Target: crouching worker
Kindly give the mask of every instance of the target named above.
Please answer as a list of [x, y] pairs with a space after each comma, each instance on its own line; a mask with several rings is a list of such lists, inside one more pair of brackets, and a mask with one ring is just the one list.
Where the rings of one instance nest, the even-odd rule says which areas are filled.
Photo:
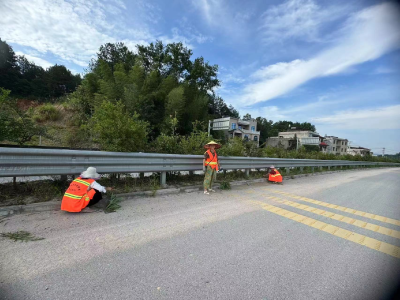
[[61, 205], [61, 210], [69, 212], [80, 212], [84, 210], [83, 212], [91, 212], [95, 211], [86, 206], [91, 206], [99, 202], [102, 198], [102, 193], [112, 190], [111, 186], [106, 188], [102, 186], [95, 181], [97, 179], [101, 176], [96, 172], [96, 168], [90, 166], [86, 171], [82, 172], [80, 176], [71, 182], [71, 183], [64, 195]]
[[270, 166], [269, 168], [268, 177], [268, 181], [274, 183], [282, 183], [282, 176], [279, 172], [274, 166]]

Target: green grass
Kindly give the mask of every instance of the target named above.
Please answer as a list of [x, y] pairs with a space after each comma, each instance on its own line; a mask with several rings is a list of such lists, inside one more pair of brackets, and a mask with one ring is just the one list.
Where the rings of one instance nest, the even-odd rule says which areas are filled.
[[45, 238], [37, 237], [26, 231], [18, 231], [16, 232], [0, 233], [0, 236], [6, 238], [13, 240], [15, 242], [19, 241], [23, 242], [34, 241], [42, 240]]
[[220, 189], [223, 190], [230, 190], [231, 188], [230, 182], [228, 181], [222, 181], [220, 184]]
[[122, 207], [119, 204], [121, 201], [122, 200], [115, 195], [113, 194], [112, 193], [110, 201], [108, 205], [104, 210], [105, 213], [110, 213], [115, 212]]

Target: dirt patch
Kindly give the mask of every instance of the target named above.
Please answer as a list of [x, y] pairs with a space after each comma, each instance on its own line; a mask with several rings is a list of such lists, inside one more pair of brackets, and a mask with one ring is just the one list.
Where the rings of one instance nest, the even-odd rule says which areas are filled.
[[17, 103], [18, 108], [25, 111], [32, 107], [33, 108], [34, 108], [40, 105], [39, 103], [33, 100], [25, 99], [19, 99], [18, 98]]

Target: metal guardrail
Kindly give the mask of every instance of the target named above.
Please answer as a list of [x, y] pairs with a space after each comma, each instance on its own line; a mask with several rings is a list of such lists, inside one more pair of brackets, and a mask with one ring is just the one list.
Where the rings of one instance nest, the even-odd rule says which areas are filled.
[[[51, 175], [78, 175], [89, 166], [93, 166], [97, 168], [98, 173], [129, 173], [152, 172], [161, 172], [161, 184], [165, 184], [166, 172], [177, 171], [195, 171], [202, 170], [202, 155], [187, 155], [144, 153], [134, 153], [74, 150], [10, 148], [0, 148], [0, 177], [40, 176]], [[362, 161], [327, 160], [297, 159], [264, 158], [246, 157], [223, 157], [219, 157], [222, 168], [226, 170], [239, 169], [245, 169], [247, 174], [250, 169], [262, 169], [272, 165], [279, 168], [304, 167], [327, 167], [350, 166], [400, 166], [400, 164], [392, 163], [382, 163]]]

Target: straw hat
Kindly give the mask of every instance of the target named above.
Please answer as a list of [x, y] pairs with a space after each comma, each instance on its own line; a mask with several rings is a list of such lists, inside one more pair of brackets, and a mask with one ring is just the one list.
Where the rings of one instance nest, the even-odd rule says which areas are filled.
[[92, 167], [88, 167], [87, 170], [81, 173], [81, 177], [84, 178], [93, 178], [91, 179], [99, 178], [102, 176], [96, 172], [96, 168]]
[[212, 141], [208, 143], [204, 146], [204, 148], [209, 149], [211, 145], [214, 145], [215, 146], [215, 150], [216, 149], [222, 148], [220, 147], [222, 146], [214, 141]]

